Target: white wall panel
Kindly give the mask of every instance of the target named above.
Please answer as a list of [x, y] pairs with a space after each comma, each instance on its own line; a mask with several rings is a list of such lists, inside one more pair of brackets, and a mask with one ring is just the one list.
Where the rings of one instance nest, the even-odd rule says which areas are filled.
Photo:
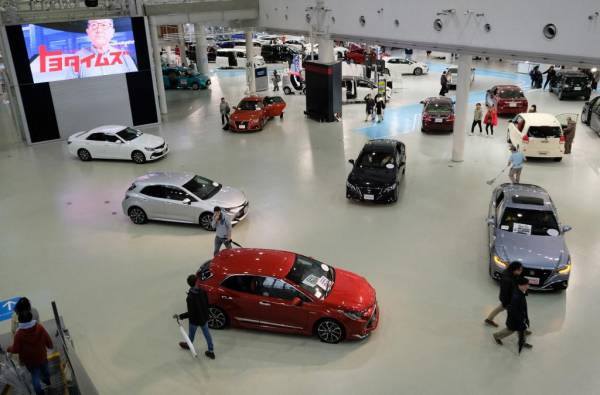
[[132, 119], [126, 78], [124, 73], [115, 75], [60, 81], [50, 83], [50, 87], [58, 125], [62, 139], [74, 133], [107, 124], [132, 125]]

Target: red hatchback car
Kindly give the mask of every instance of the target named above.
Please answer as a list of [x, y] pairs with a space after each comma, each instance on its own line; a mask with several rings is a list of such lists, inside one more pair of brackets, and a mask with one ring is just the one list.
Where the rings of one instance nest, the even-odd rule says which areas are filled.
[[437, 131], [452, 132], [453, 130], [455, 117], [453, 100], [447, 97], [439, 96], [441, 97], [430, 97], [422, 101], [423, 106], [422, 117], [422, 125], [421, 132], [427, 132]]
[[272, 118], [278, 116], [282, 119], [286, 105], [285, 101], [279, 96], [250, 96], [242, 99], [234, 110], [230, 117], [229, 124], [229, 130], [236, 132], [258, 131], [262, 130], [267, 121]]
[[490, 106], [495, 106], [497, 109], [497, 114], [513, 114], [526, 113], [528, 110], [528, 102], [521, 88], [515, 85], [496, 85], [487, 91], [486, 98], [486, 104]]
[[366, 279], [350, 272], [332, 267], [311, 258], [291, 252], [273, 250], [240, 248], [225, 250], [199, 268], [197, 285], [208, 293], [210, 318], [208, 322], [209, 328], [220, 329], [229, 325], [238, 327], [307, 335], [316, 335], [322, 342], [337, 343], [345, 339], [364, 339], [378, 326], [379, 314], [375, 291]]

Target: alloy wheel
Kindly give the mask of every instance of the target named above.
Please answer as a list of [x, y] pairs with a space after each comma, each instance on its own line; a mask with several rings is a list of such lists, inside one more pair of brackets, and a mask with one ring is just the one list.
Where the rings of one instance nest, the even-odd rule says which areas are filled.
[[139, 151], [135, 151], [132, 155], [132, 159], [135, 163], [140, 164], [141, 164], [145, 163], [146, 159], [143, 153]]
[[334, 321], [330, 320], [324, 320], [318, 325], [317, 329], [317, 333], [321, 341], [328, 343], [337, 343], [341, 341], [343, 332], [340, 325]]
[[423, 71], [422, 68], [418, 67], [414, 69], [414, 75], [418, 76], [422, 75]]
[[200, 216], [200, 226], [204, 229], [209, 231], [213, 230], [212, 225], [212, 221], [213, 217], [212, 213], [205, 213]]
[[226, 326], [227, 320], [225, 313], [219, 308], [215, 307], [209, 307], [209, 316], [207, 321], [208, 325], [211, 329], [221, 329]]
[[147, 219], [147, 217], [145, 213], [142, 209], [137, 207], [134, 207], [129, 210], [129, 216], [131, 220], [134, 224], [138, 224], [138, 225], [146, 223]]
[[85, 149], [81, 149], [78, 151], [78, 155], [81, 161], [87, 161], [91, 160], [91, 155], [89, 151]]

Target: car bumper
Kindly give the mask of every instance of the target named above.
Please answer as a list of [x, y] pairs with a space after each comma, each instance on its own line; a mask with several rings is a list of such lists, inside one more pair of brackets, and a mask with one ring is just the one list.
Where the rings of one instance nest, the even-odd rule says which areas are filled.
[[527, 112], [528, 108], [527, 106], [515, 107], [511, 107], [508, 106], [504, 107], [498, 107], [497, 115], [504, 115], [509, 114], [514, 115]]
[[261, 130], [260, 124], [252, 125], [252, 126], [247, 123], [246, 122], [245, 126], [239, 125], [239, 123], [230, 123], [230, 131], [243, 133], [244, 132], [250, 132], [257, 131]]
[[150, 154], [147, 158], [148, 161], [152, 161], [157, 160], [167, 155], [169, 151], [169, 147], [166, 143], [163, 149], [149, 152]]
[[422, 126], [422, 130], [425, 131], [435, 131], [452, 132], [453, 130], [454, 124], [445, 122], [441, 123], [429, 122], [423, 122]]
[[376, 303], [374, 313], [369, 320], [353, 321], [345, 325], [347, 333], [346, 338], [349, 340], [361, 340], [367, 338], [371, 333], [377, 329], [380, 320], [379, 313], [379, 307]]
[[381, 202], [390, 202], [394, 200], [395, 190], [385, 191], [381, 188], [373, 189], [364, 191], [359, 188], [352, 188], [346, 187], [346, 197], [349, 199], [358, 201]]
[[564, 155], [564, 147], [561, 147], [559, 151], [555, 150], [549, 151], [541, 151], [528, 149], [526, 148], [522, 148], [521, 151], [522, 152], [524, 156], [528, 157], [541, 158], [562, 158]]
[[242, 209], [237, 212], [232, 214], [231, 222], [233, 226], [234, 225], [240, 222], [246, 218], [248, 214], [249, 208], [249, 202], [247, 202], [243, 205]]
[[564, 97], [575, 97], [590, 96], [591, 94], [591, 90], [589, 89], [583, 89], [578, 91], [572, 90], [564, 90], [564, 88], [561, 92]]
[[[523, 275], [531, 281], [529, 288], [533, 290], [542, 291], [561, 289], [566, 289], [570, 278], [570, 274], [561, 274], [556, 271], [551, 269], [545, 270], [528, 268], [527, 266], [524, 266]], [[492, 262], [490, 264], [492, 268], [491, 275], [495, 280], [501, 280], [503, 270], [504, 272], [505, 267], [500, 266]], [[540, 282], [537, 284], [534, 282]]]

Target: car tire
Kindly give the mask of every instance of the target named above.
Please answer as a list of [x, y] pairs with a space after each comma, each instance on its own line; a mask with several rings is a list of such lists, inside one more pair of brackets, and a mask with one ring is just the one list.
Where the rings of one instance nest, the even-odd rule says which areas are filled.
[[91, 153], [86, 149], [82, 148], [78, 150], [77, 153], [78, 156], [81, 161], [91, 161], [92, 159]]
[[590, 97], [590, 95], [587, 95], [584, 97], [585, 101], [589, 101]]
[[413, 70], [413, 74], [416, 76], [419, 76], [423, 74], [423, 69], [420, 67], [418, 67]]
[[343, 326], [338, 322], [332, 319], [327, 318], [325, 319], [319, 320], [315, 326], [315, 332], [317, 336], [322, 342], [332, 344], [336, 344], [343, 340], [345, 336], [345, 332]]
[[146, 214], [144, 210], [139, 207], [135, 206], [132, 207], [128, 209], [128, 215], [130, 219], [133, 223], [137, 225], [141, 225], [147, 223], [148, 219]]
[[146, 158], [142, 151], [136, 150], [137, 151], [133, 151], [131, 155], [132, 161], [138, 164], [143, 164], [146, 162]]
[[563, 92], [562, 90], [558, 92], [558, 100], [562, 101], [564, 98]]
[[396, 203], [398, 201], [399, 193], [399, 183], [397, 183], [395, 188], [393, 197], [391, 201], [391, 203]]
[[283, 91], [285, 95], [290, 95], [292, 93], [290, 88], [286, 86], [286, 87], [283, 88]]
[[562, 161], [563, 158], [561, 157], [556, 157], [558, 158], [554, 158], [555, 163], [556, 162], [558, 162]]
[[402, 171], [402, 175], [405, 175], [406, 171], [406, 167], [404, 167]]
[[510, 132], [507, 131], [507, 143], [512, 144], [510, 137]]
[[284, 115], [283, 111], [280, 115], [280, 119], [283, 119]]
[[209, 306], [208, 311], [208, 318], [207, 323], [210, 329], [219, 330], [226, 328], [229, 322], [228, 316], [224, 310], [216, 306]]
[[209, 212], [204, 212], [206, 213], [201, 214], [199, 218], [199, 223], [202, 228], [208, 231], [212, 231], [214, 230], [212, 226], [213, 214]]
[[199, 90], [200, 88], [199, 84], [197, 83], [193, 83], [192, 86], [192, 90]]

